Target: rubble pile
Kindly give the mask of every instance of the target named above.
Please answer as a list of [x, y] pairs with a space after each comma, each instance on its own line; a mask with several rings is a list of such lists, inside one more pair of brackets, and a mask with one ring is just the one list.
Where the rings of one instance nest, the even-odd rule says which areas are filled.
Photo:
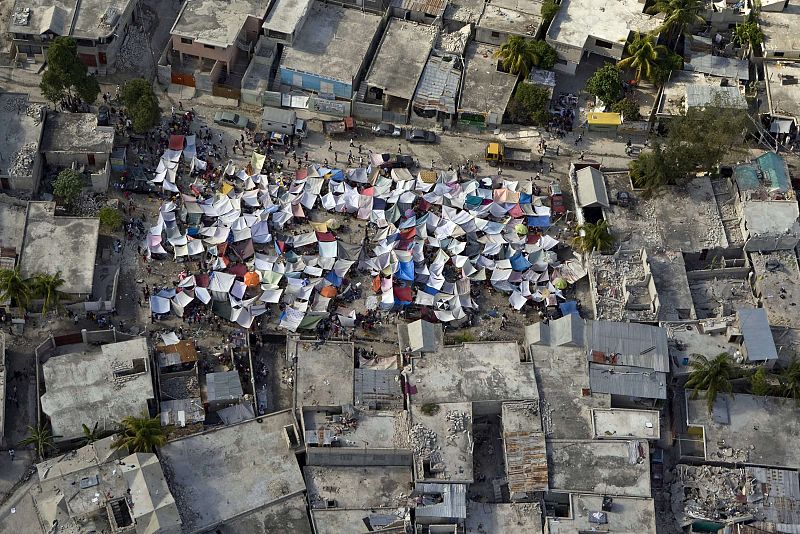
[[150, 64], [152, 60], [152, 56], [148, 47], [149, 36], [141, 27], [133, 26], [129, 28], [124, 41], [119, 50], [115, 64], [116, 69], [122, 71], [141, 71], [150, 68]]
[[27, 176], [31, 174], [35, 158], [37, 152], [36, 143], [27, 143], [21, 147], [19, 151], [12, 156], [11, 163], [8, 174], [12, 176]]
[[461, 433], [467, 431], [471, 418], [468, 414], [459, 411], [451, 410], [446, 412], [445, 417], [450, 424], [449, 429], [449, 434]]
[[673, 495], [683, 495], [683, 514], [689, 518], [713, 520], [730, 520], [743, 517], [752, 517], [763, 519], [764, 515], [759, 504], [765, 497], [759, 489], [760, 483], [744, 469], [732, 469], [708, 466], [682, 466], [681, 477], [674, 483], [683, 487], [674, 489]]
[[5, 99], [4, 107], [4, 111], [9, 112], [24, 113], [28, 116], [34, 119], [34, 124], [37, 125], [42, 121], [42, 110], [46, 107], [44, 104], [30, 103], [26, 96], [18, 96]]
[[436, 433], [421, 424], [415, 424], [410, 431], [410, 443], [413, 453], [417, 456], [429, 456], [438, 448], [436, 444], [437, 440]]
[[468, 25], [458, 31], [450, 33], [444, 33], [440, 34], [439, 41], [437, 48], [443, 51], [460, 54], [463, 54], [470, 36], [470, 26]]

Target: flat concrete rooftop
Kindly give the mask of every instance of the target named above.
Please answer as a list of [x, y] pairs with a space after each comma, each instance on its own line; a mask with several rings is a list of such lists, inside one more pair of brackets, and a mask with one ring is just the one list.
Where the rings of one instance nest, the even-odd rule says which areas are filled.
[[[410, 440], [414, 458], [415, 481], [442, 482], [464, 482], [471, 483], [473, 479], [473, 453], [472, 406], [468, 401], [438, 404], [438, 411], [430, 415], [423, 413], [420, 405], [411, 405], [412, 425]], [[426, 474], [426, 465], [430, 465], [430, 472]], [[464, 424], [453, 422], [456, 418]]]
[[632, 438], [656, 440], [660, 438], [660, 413], [654, 410], [618, 409], [592, 409], [594, 438], [613, 439], [628, 439]]
[[606, 441], [600, 440], [586, 441], [553, 440], [548, 443], [548, 454], [551, 491], [590, 493], [600, 495], [615, 495], [631, 497], [651, 497], [649, 446], [646, 441]]
[[303, 341], [295, 337], [288, 337], [287, 342], [287, 354], [295, 360], [295, 379], [294, 392], [296, 409], [318, 406], [340, 406], [354, 403], [354, 367], [353, 344], [342, 342], [315, 342]]
[[275, 0], [262, 26], [265, 32], [272, 31], [287, 34], [291, 34], [297, 29], [313, 2], [313, 0]]
[[265, 16], [270, 0], [192, 0], [185, 2], [171, 30], [171, 34], [193, 39], [199, 42], [225, 48], [232, 45], [242, 29], [248, 17], [253, 17], [260, 20]]
[[387, 27], [380, 45], [365, 80], [369, 86], [383, 89], [386, 94], [405, 100], [411, 100], [434, 41], [437, 31], [434, 27], [399, 19], [392, 18]]
[[535, 37], [542, 22], [541, 9], [543, 2], [539, 0], [496, 0], [486, 4], [482, 15], [477, 25], [482, 28], [486, 28], [498, 32]]
[[707, 461], [725, 462], [796, 469], [800, 468], [800, 448], [796, 447], [797, 437], [800, 433], [800, 408], [794, 403], [781, 398], [736, 394], [734, 398], [724, 394], [718, 395], [712, 415], [708, 413], [702, 393], [697, 400], [687, 399], [687, 423], [692, 426], [702, 426], [704, 430]]
[[343, 424], [335, 420], [341, 417], [337, 415], [332, 416], [323, 411], [309, 410], [303, 410], [305, 432], [314, 434], [305, 438], [306, 443], [310, 444], [312, 439], [318, 440], [319, 433], [326, 430], [335, 438], [337, 447], [345, 447], [366, 449], [391, 448], [408, 448], [407, 430], [408, 426], [408, 413], [404, 411], [366, 411], [357, 410], [352, 413], [355, 422], [351, 424]]
[[660, 21], [643, 13], [644, 4], [636, 0], [565, 0], [551, 24], [547, 35], [548, 39], [574, 47], [582, 48], [590, 38], [600, 39], [617, 44], [626, 41], [630, 33], [636, 31], [647, 32], [657, 27]]
[[497, 59], [493, 57], [498, 47], [472, 42], [467, 45], [465, 56], [465, 72], [461, 98], [459, 104], [459, 111], [486, 113], [493, 111], [503, 113], [516, 85], [516, 76], [497, 70]]
[[[201, 531], [256, 510], [304, 491], [305, 486], [299, 465], [283, 431], [274, 431], [270, 424], [253, 420], [169, 442], [161, 450], [162, 461], [186, 529], [194, 532]], [[268, 420], [270, 416], [264, 416], [261, 420]]]
[[29, 103], [28, 95], [19, 93], [2, 93], [0, 97], [0, 153], [4, 157], [0, 166], [0, 176], [30, 176], [33, 170], [34, 156], [39, 151], [39, 142], [42, 135], [44, 121], [42, 119], [42, 105]]
[[547, 531], [551, 534], [573, 534], [577, 532], [606, 532], [648, 534], [657, 534], [654, 502], [653, 498], [636, 498], [614, 497], [611, 510], [605, 514], [609, 523], [601, 525], [589, 521], [589, 513], [602, 511], [603, 495], [574, 494], [570, 496], [571, 512], [571, 518], [547, 518]]
[[[311, 510], [312, 519], [316, 534], [368, 534], [381, 531], [371, 527], [374, 520], [376, 525], [397, 525], [402, 526], [409, 515], [408, 508], [372, 508], [368, 509], [343, 509]], [[371, 526], [367, 526], [365, 522], [369, 522]], [[397, 532], [391, 529], [392, 533]]]
[[782, 83], [782, 80], [800, 79], [800, 61], [794, 63], [782, 61], [778, 64], [770, 61], [764, 61], [765, 76], [767, 83], [767, 93], [771, 115], [800, 119], [800, 84], [794, 83]]
[[538, 393], [533, 366], [529, 363], [520, 362], [520, 346], [514, 342], [477, 342], [443, 347], [436, 352], [412, 360], [411, 370], [407, 372], [407, 380], [410, 385], [417, 388], [417, 393], [412, 396], [412, 402], [417, 405], [426, 403], [469, 402], [537, 399]]
[[132, 0], [84, 0], [80, 2], [69, 0], [16, 0], [12, 13], [25, 8], [30, 8], [30, 15], [25, 25], [15, 25], [13, 19], [9, 23], [8, 32], [35, 35], [39, 35], [49, 30], [60, 36], [72, 36], [76, 38], [95, 39], [112, 35], [117, 25], [108, 25], [103, 17], [111, 7], [120, 15], [126, 11]]
[[756, 288], [759, 293], [762, 306], [766, 309], [770, 325], [797, 328], [800, 324], [800, 267], [794, 251], [777, 251], [764, 254], [753, 253], [750, 257], [751, 263], [755, 274]]
[[55, 216], [55, 202], [30, 202], [28, 205], [23, 243], [19, 263], [23, 276], [28, 277], [40, 272], [50, 274], [60, 271], [65, 282], [60, 289], [63, 293], [75, 295], [91, 294], [95, 267], [95, 260], [99, 231], [99, 219], [84, 217], [67, 217]]
[[592, 392], [584, 397], [584, 391], [589, 391], [589, 366], [584, 347], [576, 347], [531, 345], [530, 350], [535, 368], [535, 373], [541, 398], [542, 425], [546, 436], [558, 439], [589, 439], [593, 437], [592, 408], [610, 408], [611, 395]]
[[322, 75], [348, 83], [352, 83], [364, 61], [370, 45], [378, 29], [381, 17], [375, 14], [321, 2], [314, 2], [303, 27], [297, 34], [291, 47], [285, 47], [280, 63], [282, 68]]
[[800, 25], [800, 0], [789, 0], [786, 8], [779, 12], [773, 12], [762, 10], [758, 13], [759, 24], [764, 36], [762, 46], [767, 53], [777, 51], [800, 51], [800, 35], [797, 30]]
[[325, 501], [332, 500], [336, 502], [335, 508], [380, 508], [405, 506], [408, 496], [413, 489], [412, 471], [410, 467], [375, 466], [371, 467], [339, 466], [305, 466], [303, 470], [309, 502], [312, 508], [325, 507]]
[[5, 198], [0, 201], [0, 247], [6, 247], [15, 249], [18, 254], [21, 248], [26, 214], [26, 208], [23, 202], [9, 198]]
[[90, 113], [78, 113], [48, 112], [46, 120], [46, 126], [42, 139], [41, 152], [62, 152], [78, 154], [89, 153], [102, 153], [109, 152], [113, 149], [114, 139], [114, 127], [98, 127], [96, 114]]
[[275, 534], [276, 532], [298, 534], [314, 534], [309, 520], [306, 500], [304, 494], [298, 494], [236, 519], [226, 522], [222, 531], [226, 534]]
[[485, 534], [494, 533], [498, 534], [523, 533], [537, 533], [542, 532], [542, 520], [541, 511], [538, 505], [533, 503], [484, 503], [467, 500], [466, 534]]
[[154, 398], [146, 338], [137, 338], [130, 341], [108, 344], [96, 349], [51, 357], [42, 366], [46, 390], [41, 399], [42, 409], [50, 418], [54, 435], [62, 436], [64, 440], [83, 436], [82, 425], [92, 426], [97, 421], [101, 430], [113, 429], [120, 420], [127, 416], [138, 416], [149, 408], [146, 400]]

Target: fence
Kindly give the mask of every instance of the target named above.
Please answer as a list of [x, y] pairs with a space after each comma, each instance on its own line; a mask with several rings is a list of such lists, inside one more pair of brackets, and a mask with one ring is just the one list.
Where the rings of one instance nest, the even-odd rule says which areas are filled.
[[354, 102], [352, 105], [352, 115], [359, 119], [372, 122], [380, 122], [383, 117], [383, 112], [382, 105], [378, 104], [370, 104], [362, 102]]
[[214, 96], [227, 98], [237, 100], [239, 100], [241, 96], [241, 91], [235, 88], [219, 84], [213, 84], [212, 89], [212, 95]]

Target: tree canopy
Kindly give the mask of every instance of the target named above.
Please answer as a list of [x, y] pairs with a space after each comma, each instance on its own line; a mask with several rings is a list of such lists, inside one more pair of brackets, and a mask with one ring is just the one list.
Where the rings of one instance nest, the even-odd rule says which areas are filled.
[[510, 35], [507, 40], [495, 53], [495, 57], [500, 60], [500, 64], [503, 69], [512, 74], [516, 74], [521, 79], [526, 78], [533, 67], [548, 69], [552, 68], [555, 63], [557, 56], [556, 51], [544, 41], [536, 41], [524, 38], [520, 36]]
[[143, 79], [140, 78], [131, 80], [124, 85], [121, 96], [124, 104], [132, 118], [132, 125], [135, 132], [140, 133], [145, 133], [157, 124], [160, 118], [160, 111], [157, 98], [153, 90], [151, 83]]
[[123, 219], [122, 214], [119, 209], [114, 208], [110, 206], [104, 206], [99, 210], [98, 215], [101, 227], [109, 230], [113, 232], [121, 228], [123, 223]]
[[622, 69], [632, 69], [635, 73], [637, 81], [644, 79], [650, 81], [654, 80], [662, 58], [666, 56], [669, 52], [666, 46], [655, 44], [655, 37], [651, 35], [643, 34], [638, 33], [634, 38], [626, 47], [627, 57], [618, 62], [617, 66]]
[[616, 66], [612, 64], [606, 64], [596, 70], [592, 76], [587, 80], [586, 91], [600, 99], [606, 104], [610, 105], [622, 99], [624, 95], [623, 85], [620, 76], [620, 69]]
[[67, 168], [60, 172], [53, 184], [53, 189], [54, 195], [60, 198], [66, 205], [70, 206], [74, 204], [84, 186], [84, 180], [81, 174], [74, 170]]
[[520, 83], [517, 87], [513, 97], [507, 108], [507, 112], [510, 120], [515, 123], [526, 125], [541, 125], [546, 124], [549, 118], [550, 93], [546, 88], [528, 83]]
[[47, 68], [42, 77], [40, 88], [44, 96], [53, 103], [57, 103], [65, 97], [76, 95], [90, 104], [95, 101], [100, 92], [99, 84], [96, 78], [88, 73], [87, 67], [78, 57], [76, 41], [70, 37], [59, 36], [54, 39], [47, 49]]
[[727, 353], [723, 352], [712, 359], [698, 353], [690, 364], [692, 371], [686, 384], [687, 388], [693, 389], [692, 399], [698, 398], [700, 390], [704, 392], [708, 413], [712, 412], [714, 403], [718, 394], [723, 393], [733, 394], [733, 387], [731, 381], [738, 374], [733, 361]]
[[127, 448], [129, 453], [142, 452], [153, 452], [156, 447], [164, 445], [166, 439], [159, 417], [150, 418], [145, 413], [140, 417], [127, 416], [121, 422], [121, 432], [114, 441], [112, 445], [115, 448]]
[[580, 251], [586, 253], [596, 251], [601, 251], [608, 250], [613, 245], [614, 241], [613, 237], [610, 233], [608, 224], [606, 220], [602, 220], [596, 223], [587, 223], [576, 227], [579, 233], [573, 240], [573, 245]]
[[657, 31], [666, 35], [668, 42], [674, 50], [680, 38], [691, 26], [705, 23], [704, 19], [700, 14], [706, 6], [702, 0], [657, 0], [646, 12], [649, 14], [664, 14], [664, 19]]

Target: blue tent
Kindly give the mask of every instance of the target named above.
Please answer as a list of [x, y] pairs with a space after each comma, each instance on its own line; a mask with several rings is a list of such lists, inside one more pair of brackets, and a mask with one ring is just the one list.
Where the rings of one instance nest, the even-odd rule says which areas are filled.
[[345, 177], [343, 171], [340, 169], [333, 169], [331, 173], [330, 179], [332, 180], [339, 181], [343, 181]]
[[579, 314], [577, 307], [577, 301], [567, 301], [559, 304], [559, 308], [563, 316], [565, 316], [572, 313]]
[[400, 262], [399, 267], [397, 271], [396, 276], [399, 280], [410, 281], [414, 280], [414, 261], [408, 261], [406, 262]]
[[532, 201], [532, 195], [525, 193], [520, 193], [520, 198], [519, 203], [522, 204], [530, 204]]
[[329, 271], [324, 278], [328, 281], [335, 287], [340, 287], [343, 281], [343, 278], [339, 276], [333, 271]]
[[533, 216], [528, 216], [528, 226], [543, 228], [547, 228], [551, 226], [550, 216], [544, 215], [537, 215]]
[[522, 272], [526, 270], [531, 267], [531, 264], [525, 256], [520, 252], [515, 253], [510, 259], [511, 265], [513, 270]]

